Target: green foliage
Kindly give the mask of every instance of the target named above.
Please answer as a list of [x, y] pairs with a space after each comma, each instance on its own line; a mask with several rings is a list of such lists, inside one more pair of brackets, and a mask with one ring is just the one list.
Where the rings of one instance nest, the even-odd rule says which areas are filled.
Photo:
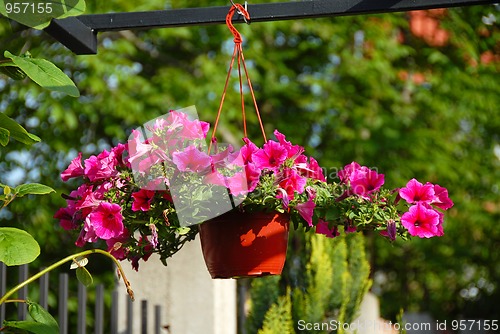
[[294, 323], [292, 317], [291, 308], [292, 310], [292, 304], [290, 296], [290, 290], [284, 295], [279, 297], [277, 302], [271, 306], [269, 310], [266, 312], [262, 328], [256, 333], [261, 334], [289, 333], [294, 333]]
[[4, 114], [0, 112], [0, 145], [5, 146], [9, 143], [10, 138], [15, 139], [27, 145], [30, 145], [35, 143], [40, 142], [40, 138], [33, 134], [28, 133], [24, 128], [12, 119]]
[[[363, 298], [372, 283], [369, 277], [370, 269], [364, 248], [364, 237], [360, 232], [347, 235], [340, 236], [332, 240], [319, 235], [305, 237], [307, 250], [293, 250], [294, 255], [288, 260], [285, 266], [283, 277], [266, 278], [253, 280], [251, 286], [251, 307], [250, 314], [247, 320], [247, 328], [249, 333], [255, 333], [260, 327], [263, 333], [295, 333], [296, 329], [281, 331], [291, 322], [293, 329], [300, 320], [310, 323], [329, 323], [332, 319], [342, 324], [352, 322], [356, 316]], [[292, 259], [299, 254], [308, 254], [306, 263], [298, 268], [294, 268], [297, 262]], [[302, 278], [289, 274], [294, 271], [299, 271]], [[312, 329], [309, 333], [322, 333], [325, 331]], [[286, 277], [293, 277], [290, 283]], [[338, 333], [343, 333], [341, 327]]]
[[76, 270], [76, 276], [79, 282], [81, 282], [84, 286], [88, 287], [92, 285], [93, 283], [93, 279], [89, 271], [84, 267], [78, 267]]
[[44, 0], [18, 1], [10, 0], [0, 0], [0, 14], [1, 14], [26, 26], [38, 29], [42, 29], [48, 26], [53, 18], [61, 19], [67, 17], [80, 15], [85, 11], [86, 5], [84, 0], [52, 0], [50, 1]]
[[40, 247], [36, 240], [27, 232], [16, 228], [4, 227], [0, 227], [0, 261], [5, 263], [6, 265], [11, 266], [20, 265], [32, 262], [37, 258], [40, 253]]
[[253, 279], [251, 282], [250, 295], [251, 305], [251, 309], [248, 315], [246, 325], [247, 323], [247, 329], [249, 333], [257, 333], [257, 332], [263, 323], [267, 312], [277, 301], [279, 297], [279, 284], [280, 276], [268, 276], [257, 279]]
[[64, 93], [74, 97], [80, 96], [79, 90], [68, 76], [51, 62], [44, 59], [31, 58], [31, 54], [27, 53], [22, 56], [16, 56], [8, 51], [4, 51], [4, 56], [11, 59], [14, 65], [18, 66], [27, 76], [43, 88]]

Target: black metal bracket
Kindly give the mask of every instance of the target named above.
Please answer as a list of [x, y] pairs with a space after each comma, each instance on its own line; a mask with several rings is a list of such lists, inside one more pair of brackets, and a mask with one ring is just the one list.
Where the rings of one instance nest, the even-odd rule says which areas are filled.
[[[83, 15], [54, 21], [44, 30], [76, 54], [97, 54], [97, 36], [98, 32], [171, 27], [223, 24], [229, 7], [191, 8], [141, 12], [118, 13]], [[453, 7], [498, 3], [498, 0], [362, 0], [310, 0], [306, 1], [271, 3], [248, 5], [248, 10], [251, 16], [251, 22], [257, 22], [355, 15]], [[235, 17], [234, 22], [244, 22], [243, 17]]]

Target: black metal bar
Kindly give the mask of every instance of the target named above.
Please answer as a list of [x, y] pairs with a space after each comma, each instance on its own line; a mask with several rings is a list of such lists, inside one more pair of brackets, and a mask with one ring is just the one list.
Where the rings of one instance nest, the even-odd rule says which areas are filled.
[[[46, 30], [59, 41], [78, 54], [95, 54], [97, 50], [96, 32], [142, 29], [218, 24], [225, 23], [225, 17], [228, 11], [228, 6], [221, 7], [189, 8], [156, 11], [102, 14], [85, 15], [54, 21]], [[378, 0], [310, 0], [306, 1], [254, 4], [249, 4], [248, 9], [252, 22], [257, 22], [354, 15], [416, 10], [438, 8], [466, 6], [498, 3], [499, 0]], [[234, 22], [243, 22], [241, 15], [234, 18]]]
[[81, 283], [79, 283], [78, 286], [78, 300], [77, 323], [77, 334], [85, 334], [86, 332], [87, 300], [87, 290], [85, 286]]
[[141, 300], [141, 334], [147, 334], [148, 332], [148, 301], [146, 300]]
[[68, 334], [68, 273], [61, 273], [59, 276], [59, 283], [58, 314], [58, 321], [60, 330], [60, 334]]
[[117, 334], [118, 332], [118, 314], [119, 308], [118, 310], [119, 297], [118, 292], [115, 288], [112, 293], [112, 297], [111, 308], [110, 313], [111, 311], [111, 318], [110, 333], [113, 334]]
[[[40, 286], [40, 297], [39, 301], [41, 306], [46, 309], [48, 309], [48, 303], [49, 283], [49, 273], [47, 273], [40, 277], [39, 288]], [[44, 269], [46, 268], [42, 268], [42, 270]]]
[[104, 285], [100, 284], [96, 286], [96, 291], [95, 312], [95, 326], [94, 333], [97, 334], [103, 334], [104, 322]]
[[134, 316], [133, 303], [131, 299], [130, 299], [128, 295], [126, 297], [126, 310], [127, 314], [126, 323], [127, 325], [126, 334], [132, 334], [133, 332], [133, 314]]
[[161, 305], [155, 305], [154, 308], [154, 328], [155, 334], [160, 334], [161, 332], [161, 313], [162, 309]]
[[45, 29], [45, 31], [75, 53], [80, 55], [91, 54], [97, 54], [97, 33], [90, 27], [74, 17], [70, 17], [62, 20], [52, 20], [51, 24]]
[[[26, 264], [19, 266], [19, 283], [26, 281], [28, 278], [28, 266], [29, 265]], [[27, 307], [26, 303], [18, 303], [18, 320], [25, 320], [27, 316]], [[22, 300], [26, 300], [28, 297], [28, 287], [27, 285], [23, 287], [18, 291], [18, 298]]]

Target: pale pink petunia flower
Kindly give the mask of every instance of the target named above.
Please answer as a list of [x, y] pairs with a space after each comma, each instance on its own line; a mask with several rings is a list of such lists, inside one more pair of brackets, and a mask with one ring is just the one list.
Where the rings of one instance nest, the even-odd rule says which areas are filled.
[[199, 150], [192, 144], [183, 151], [179, 152], [174, 152], [172, 155], [172, 160], [177, 167], [180, 171], [197, 172], [201, 172], [211, 167], [211, 160], [210, 156], [206, 153]]

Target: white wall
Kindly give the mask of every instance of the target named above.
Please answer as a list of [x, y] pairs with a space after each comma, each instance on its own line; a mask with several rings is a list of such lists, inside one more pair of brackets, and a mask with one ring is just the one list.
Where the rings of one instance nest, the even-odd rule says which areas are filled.
[[[164, 267], [157, 257], [153, 256], [146, 262], [141, 262], [138, 273], [133, 270], [128, 262], [122, 263], [135, 294], [134, 311], [134, 328], [133, 333], [140, 333], [140, 304], [143, 299], [148, 300], [148, 314], [150, 315], [148, 323], [148, 333], [154, 333], [153, 325], [154, 305], [158, 304], [162, 305], [162, 326], [169, 325], [169, 331], [162, 332], [172, 334], [200, 333], [213, 334], [235, 334], [237, 330], [236, 291], [236, 281], [231, 279], [227, 280], [212, 280], [204, 264], [199, 238], [186, 244], [183, 249], [168, 261], [168, 267]], [[119, 315], [119, 332], [123, 332], [126, 327], [126, 297], [124, 288], [122, 284], [117, 288], [120, 292]]]

